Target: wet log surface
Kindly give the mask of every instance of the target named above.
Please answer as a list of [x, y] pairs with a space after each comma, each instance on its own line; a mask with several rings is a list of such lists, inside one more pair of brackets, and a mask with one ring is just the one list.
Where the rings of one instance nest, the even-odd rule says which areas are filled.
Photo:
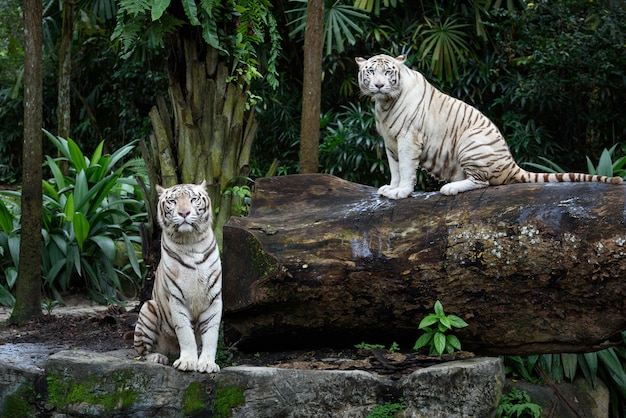
[[452, 197], [434, 193], [415, 193], [409, 198], [396, 201], [377, 196], [376, 189], [327, 175], [298, 175], [259, 179], [255, 185], [249, 217], [231, 219], [224, 229], [223, 266], [224, 321], [227, 339], [245, 349], [259, 350], [304, 347], [350, 346], [358, 342], [383, 343], [397, 342], [408, 349], [419, 336], [418, 323], [433, 310], [434, 301], [440, 300], [446, 312], [461, 316], [470, 326], [456, 332], [465, 349], [481, 354], [524, 354], [591, 351], [602, 347], [626, 327], [626, 186], [592, 183], [524, 184], [486, 188]]

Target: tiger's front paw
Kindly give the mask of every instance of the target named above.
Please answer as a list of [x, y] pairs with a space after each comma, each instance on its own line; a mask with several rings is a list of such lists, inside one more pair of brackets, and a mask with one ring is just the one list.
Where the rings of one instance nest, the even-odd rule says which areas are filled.
[[197, 359], [186, 357], [181, 356], [178, 360], [174, 361], [174, 362], [172, 366], [177, 369], [183, 371], [196, 371], [198, 363]]
[[164, 355], [159, 353], [152, 353], [145, 355], [145, 357], [146, 361], [153, 362], [161, 364], [166, 365], [168, 364], [168, 360], [167, 356]]
[[199, 361], [198, 364], [197, 370], [198, 372], [207, 373], [216, 373], [220, 371], [220, 367], [214, 362], [210, 362], [210, 361], [205, 362]]
[[458, 188], [451, 183], [450, 183], [443, 185], [440, 189], [440, 193], [444, 195], [453, 196], [458, 194], [459, 192]]
[[385, 185], [378, 189], [378, 194], [385, 196], [391, 199], [402, 199], [408, 197], [413, 191], [413, 187], [392, 187], [389, 185]]

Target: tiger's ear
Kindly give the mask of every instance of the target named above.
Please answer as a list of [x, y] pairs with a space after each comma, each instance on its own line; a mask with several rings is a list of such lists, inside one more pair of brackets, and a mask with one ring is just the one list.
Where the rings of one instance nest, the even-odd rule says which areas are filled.
[[156, 187], [157, 194], [160, 196], [161, 195], [162, 195], [165, 190], [163, 187], [157, 184]]
[[363, 66], [366, 62], [367, 60], [361, 57], [355, 57], [355, 60], [359, 67]]
[[206, 190], [206, 179], [203, 179], [201, 183], [197, 186], [199, 186], [203, 189]]
[[407, 57], [406, 55], [401, 55], [395, 58], [395, 59], [399, 64], [403, 64], [406, 61]]

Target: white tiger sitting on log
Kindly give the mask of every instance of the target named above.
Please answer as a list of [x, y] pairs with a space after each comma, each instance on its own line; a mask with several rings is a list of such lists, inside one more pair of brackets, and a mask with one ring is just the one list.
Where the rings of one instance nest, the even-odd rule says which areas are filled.
[[392, 199], [405, 198], [413, 192], [416, 181], [416, 168], [422, 167], [438, 179], [447, 183], [439, 191], [445, 195], [455, 195], [459, 193], [488, 186], [516, 183], [569, 182], [593, 182], [620, 183], [622, 178], [573, 173], [558, 174], [550, 173], [532, 173], [524, 170], [516, 164], [500, 131], [489, 119], [476, 109], [459, 100], [444, 94], [432, 86], [420, 73], [409, 68], [404, 63], [407, 57], [403, 55], [396, 58], [386, 55], [378, 55], [368, 59], [355, 58], [359, 68], [358, 80], [361, 93], [375, 101], [375, 114], [377, 131], [383, 137], [391, 173], [390, 184], [381, 187], [377, 193]]
[[[219, 250], [212, 229], [213, 214], [210, 200], [203, 181], [200, 185], [182, 184], [168, 188], [156, 187], [159, 194], [158, 207], [158, 221], [162, 228], [161, 249], [161, 259], [158, 266], [151, 300], [145, 302], [140, 311], [134, 334], [134, 348], [149, 361], [168, 364], [167, 355], [180, 355], [172, 366], [182, 371], [217, 372], [221, 370], [215, 361], [222, 310], [221, 282], [222, 272]], [[201, 352], [198, 357], [198, 342], [201, 342]]]

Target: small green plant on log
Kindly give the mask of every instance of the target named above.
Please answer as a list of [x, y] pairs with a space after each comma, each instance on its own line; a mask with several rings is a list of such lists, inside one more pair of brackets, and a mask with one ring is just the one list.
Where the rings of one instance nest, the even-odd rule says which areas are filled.
[[[386, 348], [384, 345], [380, 344], [371, 344], [363, 342], [358, 344], [357, 345], [356, 343], [355, 348], [365, 350], [369, 350], [380, 349], [385, 350]], [[400, 349], [399, 345], [395, 342], [393, 342], [387, 351], [391, 353], [394, 353], [399, 351]]]
[[461, 344], [459, 340], [455, 335], [446, 334], [456, 328], [461, 328], [469, 326], [464, 320], [455, 315], [446, 315], [441, 303], [438, 299], [434, 306], [434, 313], [428, 314], [420, 323], [418, 328], [425, 332], [416, 342], [413, 348], [417, 350], [427, 346], [430, 348], [429, 355], [441, 355], [445, 352], [450, 354], [457, 350], [461, 351]]
[[540, 418], [542, 413], [542, 409], [540, 405], [531, 402], [530, 396], [527, 393], [516, 388], [512, 388], [510, 392], [502, 396], [499, 403], [496, 414], [496, 418]]

